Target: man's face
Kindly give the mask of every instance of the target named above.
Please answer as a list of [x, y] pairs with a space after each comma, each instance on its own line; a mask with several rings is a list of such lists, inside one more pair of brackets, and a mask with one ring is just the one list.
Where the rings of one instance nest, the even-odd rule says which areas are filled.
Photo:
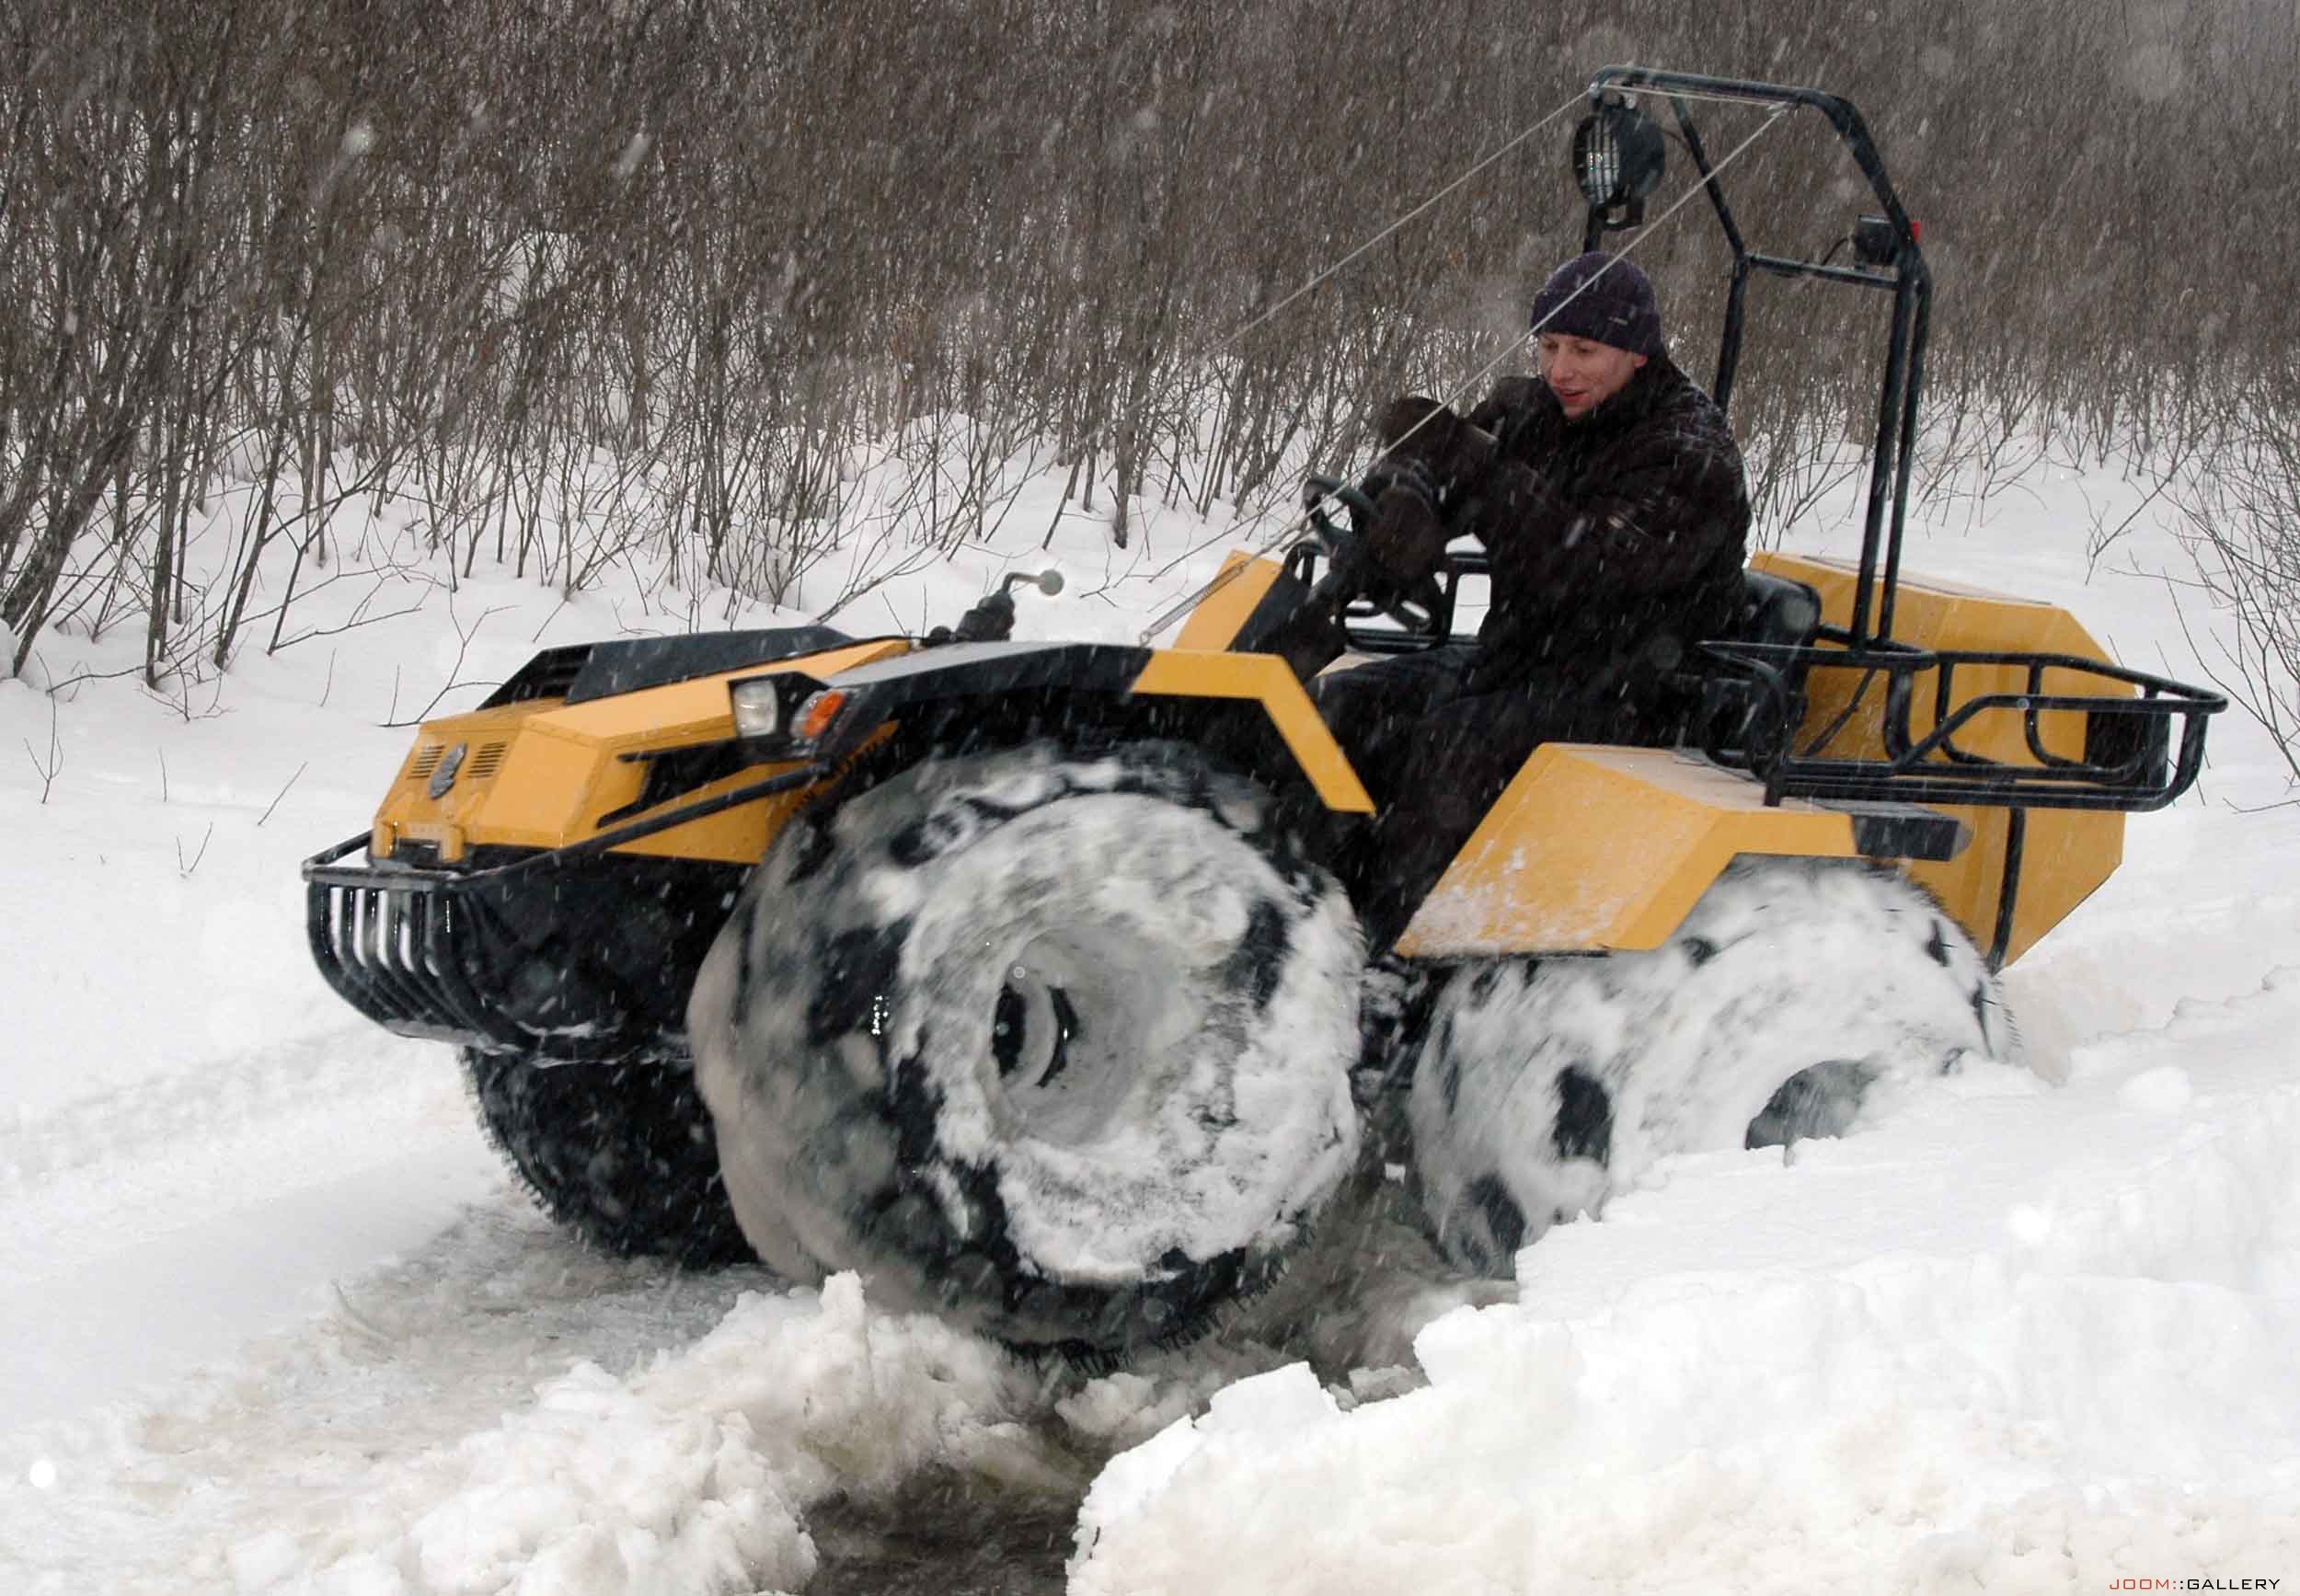
[[1597, 406], [1621, 390], [1647, 362], [1647, 357], [1576, 336], [1544, 333], [1537, 339], [1540, 374], [1558, 400], [1569, 420], [1583, 419]]

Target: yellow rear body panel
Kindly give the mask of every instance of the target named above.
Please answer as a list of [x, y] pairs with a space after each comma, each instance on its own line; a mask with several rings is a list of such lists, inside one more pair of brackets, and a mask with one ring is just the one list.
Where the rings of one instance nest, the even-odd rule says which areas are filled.
[[[1895, 639], [1927, 649], [2060, 654], [2107, 661], [2109, 654], [2070, 614], [2053, 605], [1903, 575], [1898, 588], [1893, 626]], [[2030, 809], [2006, 962], [2009, 964], [2076, 908], [2116, 869], [2122, 861], [2125, 817], [2121, 812]], [[1907, 863], [1906, 872], [1931, 890], [1984, 948], [1993, 937], [2010, 817], [2005, 809], [1938, 805], [1970, 828], [1973, 841], [1955, 860]], [[1832, 559], [1762, 553], [1751, 563], [1770, 573], [1808, 582], [1819, 591], [1826, 622], [1848, 626], [1858, 580], [1857, 565]], [[1958, 736], [1959, 746], [2009, 764], [2035, 768], [2018, 711], [2006, 709], [1978, 715]], [[1862, 672], [1848, 669], [1813, 672], [1803, 736], [1810, 740], [1836, 719], [1858, 688]], [[1875, 686], [1830, 746], [1830, 754], [1883, 758], [1880, 686]], [[2026, 690], [2027, 672], [2012, 667], [1963, 667], [1955, 673], [1956, 699]], [[2072, 759], [2084, 753], [2086, 717], [2063, 710], [2040, 715], [2040, 740], [2049, 752]], [[2104, 679], [2047, 670], [2041, 683], [2044, 693], [2130, 695], [2135, 689]], [[1913, 735], [1922, 738], [1938, 725], [1927, 679], [1910, 717]]]
[[[1420, 958], [1650, 949], [1662, 943], [1736, 855], [1857, 857], [1850, 816], [1794, 799], [1767, 809], [1755, 781], [1668, 751], [1551, 744], [1535, 752], [1399, 937], [1397, 952]], [[2069, 614], [2049, 604], [1903, 577], [1892, 630], [1897, 641], [1938, 650], [2058, 654], [2105, 661], [2109, 656]], [[2117, 812], [2030, 809], [2006, 962], [2015, 959], [2089, 895], [2121, 863], [2124, 816]], [[1897, 862], [1930, 890], [1981, 947], [1993, 945], [2011, 815], [2001, 807], [1931, 806], [1963, 823], [1971, 841], [1952, 860]], [[1825, 752], [1840, 758], [1884, 759], [1882, 677], [1861, 692], [1861, 672], [1821, 669], [1810, 673], [1800, 750], [1844, 717]], [[1830, 624], [1849, 626], [1858, 568], [1840, 562], [1768, 554], [1753, 562], [1761, 569], [1812, 584]], [[2037, 768], [2020, 710], [2007, 708], [1979, 715], [1957, 735], [1960, 748], [2007, 764]], [[1958, 668], [1947, 712], [1980, 695], [2027, 691], [2027, 672], [2020, 667]], [[2048, 752], [2081, 758], [2087, 728], [2081, 711], [2041, 714], [2038, 737]], [[2130, 693], [2099, 677], [2048, 670], [2039, 685], [2044, 695]], [[1920, 740], [1938, 725], [1932, 674], [1921, 676], [1909, 732]]]
[[[2071, 614], [2052, 605], [1904, 576], [1899, 585], [1893, 628], [1895, 640], [1932, 649], [2048, 653], [2106, 660], [2108, 655]], [[1832, 560], [1760, 553], [1751, 563], [1762, 571], [1807, 582], [1819, 591], [1826, 622], [1849, 626], [1858, 568]], [[2007, 709], [1982, 714], [1958, 734], [1959, 746], [2006, 764], [2034, 767], [2018, 712]], [[1814, 731], [1833, 721], [1860, 683], [1860, 672], [1836, 670], [1815, 672], [1809, 686], [1814, 702], [1806, 725]], [[1955, 679], [1959, 702], [1987, 693], [2022, 691], [2027, 672], [2008, 667], [1960, 667]], [[1857, 713], [1829, 746], [1833, 756], [1883, 758], [1881, 717]], [[2085, 717], [2064, 711], [2041, 717], [2042, 742], [2054, 754], [2076, 759], [2084, 752]], [[2044, 694], [2131, 694], [2131, 688], [2064, 671], [2047, 671], [2041, 684]], [[1938, 726], [1930, 690], [1919, 692], [1911, 719], [1912, 733], [1921, 738]]]

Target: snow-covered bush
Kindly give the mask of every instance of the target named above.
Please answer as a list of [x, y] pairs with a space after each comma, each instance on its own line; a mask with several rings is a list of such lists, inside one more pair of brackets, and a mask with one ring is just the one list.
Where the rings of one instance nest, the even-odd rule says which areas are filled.
[[2286, 361], [2230, 395], [2222, 412], [2216, 439], [2178, 492], [2179, 534], [2193, 567], [2195, 583], [2228, 626], [2210, 641], [2191, 629], [2190, 641], [2211, 681], [2269, 732], [2300, 785], [2300, 361]]

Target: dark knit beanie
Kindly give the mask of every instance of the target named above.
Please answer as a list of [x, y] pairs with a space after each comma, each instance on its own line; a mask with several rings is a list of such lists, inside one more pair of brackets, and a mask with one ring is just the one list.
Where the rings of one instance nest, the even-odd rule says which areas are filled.
[[1580, 255], [1554, 271], [1535, 297], [1531, 316], [1533, 330], [1586, 339], [1633, 353], [1650, 356], [1662, 352], [1662, 326], [1652, 287], [1645, 274], [1634, 262], [1601, 250]]

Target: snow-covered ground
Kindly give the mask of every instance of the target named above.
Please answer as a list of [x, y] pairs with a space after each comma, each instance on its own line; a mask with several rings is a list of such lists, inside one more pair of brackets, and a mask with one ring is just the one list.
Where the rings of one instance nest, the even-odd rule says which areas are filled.
[[[221, 681], [158, 696], [135, 684], [133, 628], [43, 638], [38, 666], [61, 695], [0, 684], [0, 1591], [715, 1592], [833, 1587], [839, 1514], [951, 1480], [981, 1526], [1077, 1508], [1069, 1588], [1081, 1592], [2099, 1590], [2300, 1579], [2300, 821], [2260, 730], [2224, 716], [2199, 793], [2133, 825], [2122, 873], [2007, 976], [2030, 1067], [1982, 1066], [1911, 1094], [1843, 1142], [1676, 1158], [1595, 1221], [1557, 1228], [1520, 1256], [1517, 1287], [1473, 1292], [1399, 1245], [1320, 1304], [1302, 1342], [1250, 1327], [1097, 1380], [1029, 1369], [931, 1321], [882, 1315], [854, 1277], [792, 1292], [760, 1269], [696, 1278], [584, 1253], [533, 1212], [479, 1136], [447, 1051], [375, 1033], [324, 989], [305, 953], [298, 859], [363, 827], [426, 701], [461, 707], [542, 645], [770, 614], [642, 589], [629, 573], [572, 600], [484, 569], [453, 596], [268, 657], [251, 647]], [[1019, 635], [1129, 638], [1219, 560], [1219, 528], [1147, 511], [1123, 552], [1075, 512], [1040, 555], [1059, 485], [1027, 487], [1001, 539], [874, 591], [842, 625], [951, 617], [1003, 567], [1061, 566], [1063, 597], [1022, 596]], [[2131, 664], [2196, 674], [2163, 583], [2085, 565], [2084, 535], [2140, 497], [2110, 474], [2037, 470], [1977, 525], [1965, 513], [1916, 527], [1908, 568], [2066, 603]], [[2170, 539], [2139, 530], [2110, 563], [2173, 568]], [[1845, 548], [1849, 528], [1827, 516], [1791, 533], [1791, 546]]]

